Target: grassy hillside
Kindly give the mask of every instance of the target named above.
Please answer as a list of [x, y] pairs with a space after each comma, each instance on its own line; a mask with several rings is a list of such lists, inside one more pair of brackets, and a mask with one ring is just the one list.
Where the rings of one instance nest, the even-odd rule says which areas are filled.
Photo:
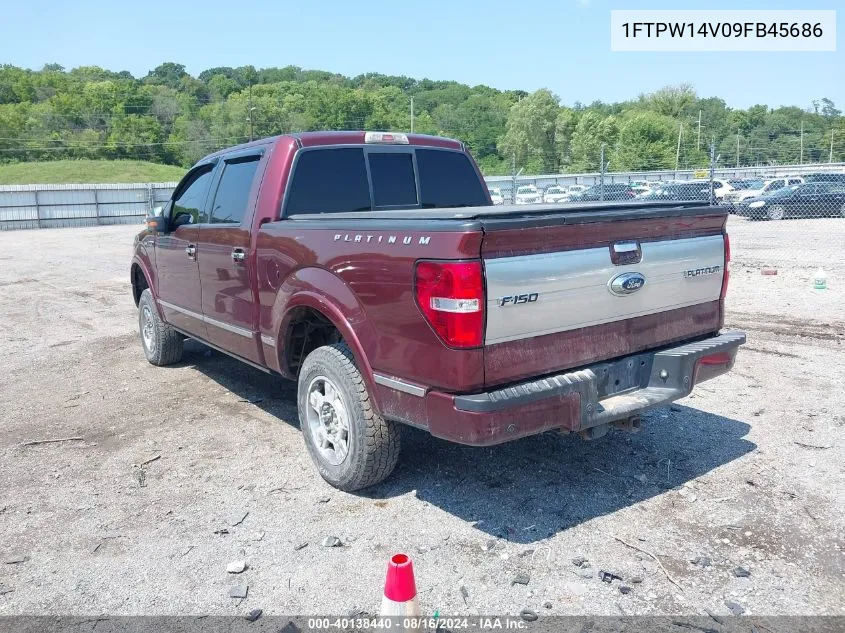
[[185, 173], [184, 169], [170, 165], [164, 165], [141, 161], [123, 160], [57, 160], [59, 161], [28, 162], [9, 164], [0, 164], [0, 184], [114, 183], [163, 182], [178, 181]]

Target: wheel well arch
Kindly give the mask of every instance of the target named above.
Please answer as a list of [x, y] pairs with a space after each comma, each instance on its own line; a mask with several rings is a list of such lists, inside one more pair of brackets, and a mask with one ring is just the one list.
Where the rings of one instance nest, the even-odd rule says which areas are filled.
[[137, 308], [141, 295], [145, 289], [150, 287], [146, 276], [141, 266], [137, 263], [133, 263], [130, 271], [133, 299]]
[[280, 335], [278, 350], [280, 369], [292, 377], [297, 377], [301, 366], [308, 354], [319, 347], [338, 343], [346, 342], [341, 330], [329, 316], [319, 309], [309, 306], [301, 305], [291, 309], [286, 316]]

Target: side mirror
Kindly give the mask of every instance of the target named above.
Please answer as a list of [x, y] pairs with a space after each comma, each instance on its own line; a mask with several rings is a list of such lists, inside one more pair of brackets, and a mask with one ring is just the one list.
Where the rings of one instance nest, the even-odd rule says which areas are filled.
[[154, 209], [154, 214], [146, 217], [145, 224], [149, 231], [154, 234], [161, 234], [167, 232], [167, 219], [164, 215], [156, 214]]
[[168, 233], [169, 213], [170, 204], [169, 201], [166, 205], [153, 208], [152, 213], [144, 219], [148, 230], [154, 234], [159, 233]]

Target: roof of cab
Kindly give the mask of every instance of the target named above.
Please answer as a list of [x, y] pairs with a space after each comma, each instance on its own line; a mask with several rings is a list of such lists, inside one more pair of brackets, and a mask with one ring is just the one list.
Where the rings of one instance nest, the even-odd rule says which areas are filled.
[[[346, 145], [364, 145], [366, 131], [313, 131], [311, 132], [302, 132], [266, 137], [242, 144], [221, 149], [206, 156], [199, 160], [196, 165], [201, 164], [225, 154], [263, 145], [274, 144], [287, 139], [293, 139], [302, 147]], [[406, 134], [410, 146], [424, 146], [460, 150], [464, 150], [464, 145], [459, 141], [449, 138], [418, 134]]]
[[[289, 135], [297, 139], [303, 147], [329, 145], [364, 144], [366, 131], [315, 131], [309, 132], [293, 133]], [[417, 134], [406, 134], [410, 145], [433, 146], [454, 149], [463, 149], [461, 141], [442, 137]]]

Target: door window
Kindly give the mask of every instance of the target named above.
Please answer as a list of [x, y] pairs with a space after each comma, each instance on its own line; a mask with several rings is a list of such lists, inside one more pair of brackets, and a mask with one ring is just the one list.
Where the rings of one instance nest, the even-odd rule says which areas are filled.
[[191, 220], [182, 220], [183, 224], [195, 224], [205, 222], [205, 204], [214, 165], [208, 165], [200, 168], [189, 175], [177, 192], [174, 200], [171, 223], [175, 223], [180, 216], [188, 215]]
[[210, 219], [211, 224], [224, 223], [240, 224], [245, 216], [253, 181], [260, 161], [260, 156], [251, 156], [225, 162], [223, 173], [216, 191]]

